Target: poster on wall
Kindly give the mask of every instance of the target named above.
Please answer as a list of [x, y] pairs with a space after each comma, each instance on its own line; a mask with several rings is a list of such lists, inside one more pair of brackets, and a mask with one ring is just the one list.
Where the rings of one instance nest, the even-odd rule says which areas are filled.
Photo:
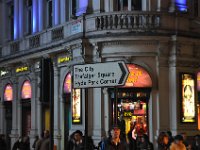
[[187, 123], [191, 123], [195, 122], [195, 117], [196, 119], [195, 112], [195, 88], [194, 90], [195, 84], [194, 76], [193, 74], [183, 73], [181, 75], [181, 85], [182, 83], [181, 89], [182, 87], [181, 94], [181, 112], [182, 122]]
[[79, 89], [73, 89], [72, 92], [72, 123], [75, 124], [81, 124], [81, 90]]

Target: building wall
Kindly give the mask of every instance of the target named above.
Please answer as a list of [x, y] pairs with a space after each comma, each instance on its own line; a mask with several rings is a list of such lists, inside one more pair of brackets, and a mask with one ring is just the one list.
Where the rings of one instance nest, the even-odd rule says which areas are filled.
[[[43, 105], [40, 101], [40, 82], [41, 84], [39, 60], [43, 57], [49, 57], [53, 60], [54, 76], [54, 143], [60, 150], [64, 149], [65, 137], [65, 125], [66, 101], [63, 96], [63, 84], [67, 74], [72, 72], [74, 65], [79, 64], [96, 63], [122, 60], [127, 64], [131, 63], [139, 65], [145, 69], [149, 74], [152, 80], [153, 85], [151, 91], [149, 102], [149, 133], [150, 139], [155, 145], [158, 136], [161, 131], [171, 130], [174, 135], [184, 131], [190, 136], [194, 135], [198, 132], [197, 123], [192, 123], [191, 125], [180, 123], [180, 105], [181, 100], [180, 95], [181, 90], [180, 85], [179, 73], [184, 72], [196, 74], [199, 70], [200, 44], [198, 17], [191, 20], [191, 15], [179, 12], [174, 14], [175, 6], [174, 0], [165, 1], [157, 0], [142, 0], [142, 11], [135, 11], [129, 6], [129, 11], [117, 11], [117, 0], [104, 1], [90, 0], [77, 6], [77, 12], [78, 16], [73, 16], [72, 11], [72, 0], [65, 5], [63, 0], [53, 1], [53, 27], [47, 28], [47, 23], [42, 12], [44, 3], [33, 3], [36, 22], [36, 26], [33, 30], [33, 34], [28, 35], [24, 35], [23, 24], [21, 24], [23, 19], [19, 17], [17, 23], [19, 23], [16, 29], [19, 33], [14, 40], [9, 41], [6, 13], [0, 14], [0, 20], [5, 20], [5, 24], [0, 24], [0, 31], [2, 31], [0, 37], [0, 46], [2, 42], [2, 55], [0, 58], [1, 75], [0, 80], [0, 94], [1, 98], [0, 107], [0, 133], [6, 134], [6, 129], [4, 97], [4, 88], [7, 83], [11, 83], [13, 87], [12, 116], [12, 128], [10, 136], [12, 145], [21, 134], [22, 105], [20, 96], [22, 83], [27, 79], [31, 82], [32, 89], [31, 108], [31, 126], [30, 135], [31, 146], [34, 141], [36, 135], [40, 135], [43, 129]], [[109, 87], [96, 88], [82, 89], [82, 123], [78, 125], [72, 124], [71, 120], [67, 121], [69, 128], [68, 135], [78, 129], [84, 132], [87, 125], [88, 127], [88, 135], [91, 136], [96, 144], [107, 134], [111, 126], [110, 121], [110, 101], [108, 91]], [[15, 69], [22, 66], [28, 66], [30, 70], [17, 73]], [[58, 63], [58, 59], [68, 56], [72, 59]], [[0, 8], [5, 9], [5, 1], [0, 1]], [[69, 118], [71, 118], [71, 102], [68, 106], [69, 112]], [[87, 124], [85, 116], [88, 115], [88, 124]], [[88, 105], [88, 109], [84, 109], [88, 101]], [[21, 15], [25, 11], [20, 9]], [[86, 11], [85, 15], [79, 13]], [[15, 7], [15, 12], [20, 8]], [[88, 3], [87, 9], [84, 5]]]

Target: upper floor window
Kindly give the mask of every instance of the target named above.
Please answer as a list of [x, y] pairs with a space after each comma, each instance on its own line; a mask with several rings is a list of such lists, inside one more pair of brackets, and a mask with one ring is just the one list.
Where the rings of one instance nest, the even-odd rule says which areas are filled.
[[25, 13], [26, 27], [26, 34], [31, 34], [32, 32], [32, 0], [25, 0]]
[[120, 11], [127, 11], [130, 10], [128, 11], [137, 10], [142, 10], [142, 0], [118, 0], [117, 7], [119, 12]]
[[53, 6], [52, 8], [53, 4], [52, 6], [52, 0], [47, 0], [47, 10], [46, 8], [47, 12], [47, 27], [52, 27], [52, 23], [53, 25], [52, 21], [53, 23], [53, 10], [52, 12]]
[[9, 2], [11, 3], [7, 3], [8, 13], [8, 27], [9, 35], [8, 33], [9, 37], [7, 37], [11, 40], [15, 39], [14, 38], [14, 6], [13, 2]]

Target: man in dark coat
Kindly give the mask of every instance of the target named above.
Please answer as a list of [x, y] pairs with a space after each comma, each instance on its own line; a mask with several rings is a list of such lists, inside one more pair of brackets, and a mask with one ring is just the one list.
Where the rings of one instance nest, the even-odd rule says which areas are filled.
[[120, 139], [120, 127], [116, 126], [114, 126], [111, 131], [111, 138], [109, 138], [106, 140], [105, 141], [105, 150], [125, 150], [127, 149], [127, 145], [126, 145], [125, 141]]

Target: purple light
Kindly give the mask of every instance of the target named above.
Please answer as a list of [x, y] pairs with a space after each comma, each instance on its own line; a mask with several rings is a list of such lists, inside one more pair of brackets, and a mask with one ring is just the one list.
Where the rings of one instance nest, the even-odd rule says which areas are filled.
[[87, 7], [88, 5], [88, 0], [79, 0], [79, 8]]
[[178, 9], [178, 10], [183, 11], [187, 11], [187, 1], [185, 0], [176, 0], [176, 5]]
[[58, 0], [55, 0], [54, 10], [55, 18], [54, 16], [55, 24], [55, 25], [59, 24], [59, 13], [58, 15], [59, 8], [59, 4]]

